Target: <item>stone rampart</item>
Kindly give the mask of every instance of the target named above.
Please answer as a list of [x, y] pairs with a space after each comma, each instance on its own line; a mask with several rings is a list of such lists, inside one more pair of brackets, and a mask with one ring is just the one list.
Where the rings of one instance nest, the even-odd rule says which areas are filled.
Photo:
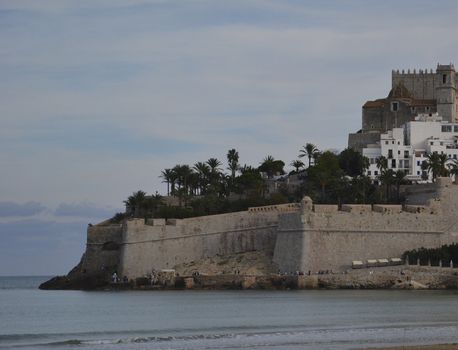
[[177, 220], [171, 220], [153, 225], [146, 225], [143, 220], [130, 220], [126, 222], [123, 228], [122, 247], [120, 265], [120, 274], [128, 276], [140, 276], [150, 273], [152, 269], [163, 269], [172, 268], [177, 265], [217, 255], [227, 255], [250, 251], [264, 251], [268, 256], [273, 256], [277, 230], [279, 211], [275, 210], [262, 210], [258, 211], [249, 211]]
[[118, 265], [122, 239], [122, 224], [113, 224], [111, 225], [101, 225], [89, 226], [87, 230], [87, 238], [86, 251], [82, 260], [81, 272], [88, 274], [97, 274], [116, 269]]
[[274, 260], [282, 271], [289, 272], [299, 271], [338, 270], [349, 268], [353, 260], [362, 260], [398, 257], [406, 250], [422, 247], [436, 247], [458, 241], [458, 219], [456, 212], [458, 201], [458, 186], [445, 179], [440, 179], [436, 185], [439, 197], [429, 201], [429, 206], [414, 208], [410, 205], [406, 211], [400, 206], [394, 205], [374, 205], [370, 211], [367, 207], [354, 207], [361, 210], [353, 210], [352, 206], [343, 205], [342, 210], [336, 211], [322, 210], [321, 206], [311, 206], [311, 199], [305, 200], [301, 212], [288, 214], [280, 216]]
[[248, 211], [184, 219], [132, 219], [116, 225], [109, 224], [89, 226], [87, 236], [87, 248], [81, 264], [81, 271], [87, 275], [118, 270], [118, 274], [134, 278], [150, 273], [152, 269], [165, 269], [218, 255], [223, 256], [252, 251], [262, 251], [276, 263], [283, 272], [331, 270], [337, 271], [349, 268], [353, 260], [362, 261], [398, 257], [406, 250], [422, 247], [435, 247], [458, 241], [458, 217], [455, 212], [458, 205], [458, 185], [453, 184], [447, 179], [439, 179], [435, 185], [419, 186], [410, 191], [415, 199], [403, 206], [395, 205], [314, 205], [309, 198], [304, 198], [301, 204], [289, 204], [252, 208]]

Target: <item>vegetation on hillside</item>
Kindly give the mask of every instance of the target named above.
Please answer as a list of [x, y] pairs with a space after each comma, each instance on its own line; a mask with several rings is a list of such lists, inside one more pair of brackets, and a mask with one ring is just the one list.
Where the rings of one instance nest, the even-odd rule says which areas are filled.
[[[152, 218], [156, 217], [171, 218], [181, 218], [245, 210], [249, 207], [300, 201], [306, 195], [311, 197], [315, 203], [358, 203], [362, 204], [381, 203], [399, 203], [403, 201], [400, 191], [401, 184], [405, 183], [405, 174], [402, 170], [394, 171], [388, 168], [388, 160], [382, 156], [375, 161], [379, 171], [378, 179], [374, 181], [364, 174], [369, 165], [369, 161], [355, 150], [348, 148], [339, 153], [328, 151], [321, 151], [313, 144], [307, 143], [299, 150], [298, 159], [293, 159], [289, 164], [294, 169], [285, 175], [285, 162], [268, 155], [256, 166], [239, 164], [239, 152], [235, 148], [228, 151], [224, 163], [216, 158], [212, 158], [192, 164], [178, 164], [161, 172], [160, 177], [167, 186], [167, 197], [157, 195], [148, 195], [142, 191], [135, 192], [125, 200], [126, 212], [117, 214], [112, 220], [120, 222], [124, 217]], [[458, 172], [458, 164], [447, 169], [441, 156], [433, 153], [428, 157], [423, 166], [427, 171], [431, 170], [434, 177]], [[300, 158], [306, 158], [305, 163]]]

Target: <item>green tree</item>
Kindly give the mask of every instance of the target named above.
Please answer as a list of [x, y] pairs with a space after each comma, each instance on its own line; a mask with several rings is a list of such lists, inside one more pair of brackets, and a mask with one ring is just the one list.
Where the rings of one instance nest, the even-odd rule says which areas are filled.
[[238, 152], [234, 149], [230, 149], [227, 154], [228, 166], [228, 170], [232, 171], [231, 172], [231, 175], [232, 181], [235, 179], [236, 173], [239, 168], [239, 156]]
[[309, 168], [308, 173], [309, 180], [318, 185], [320, 189], [322, 202], [327, 202], [328, 198], [327, 193], [327, 188], [334, 183], [337, 183], [342, 178], [343, 172], [339, 165], [338, 157], [333, 153], [329, 151], [325, 151], [319, 156], [315, 165]]
[[193, 168], [197, 173], [198, 179], [199, 193], [201, 194], [205, 194], [210, 180], [210, 168], [207, 163], [201, 162], [196, 162]]
[[384, 169], [386, 170], [382, 170], [381, 174], [379, 176], [379, 180], [381, 183], [385, 188], [385, 199], [388, 203], [389, 202], [391, 197], [391, 187], [394, 183], [394, 171], [391, 169]]
[[393, 181], [396, 187], [396, 200], [399, 204], [400, 200], [400, 187], [402, 183], [403, 183], [406, 176], [406, 175], [405, 171], [401, 170], [397, 170], [394, 174], [394, 178]]
[[359, 152], [351, 148], [347, 148], [338, 155], [340, 168], [349, 176], [353, 177], [356, 176], [363, 175], [365, 171], [369, 166], [369, 160], [365, 157]]
[[306, 143], [306, 145], [302, 147], [299, 151], [299, 158], [308, 157], [308, 165], [310, 168], [312, 158], [314, 158], [319, 151], [315, 145], [311, 143]]
[[376, 159], [376, 165], [380, 172], [381, 173], [388, 168], [388, 161], [386, 157], [382, 156], [381, 156]]
[[436, 152], [433, 152], [426, 155], [426, 159], [422, 164], [422, 170], [425, 170], [432, 173], [432, 177], [434, 182], [438, 176], [444, 176], [444, 174], [447, 174], [447, 170], [445, 166], [445, 162], [447, 161], [446, 155], [441, 155]]
[[301, 168], [303, 168], [305, 164], [300, 160], [295, 160], [291, 162], [290, 165], [295, 168], [295, 172], [297, 173], [299, 172]]
[[124, 201], [124, 203], [126, 207], [126, 213], [131, 216], [136, 217], [140, 217], [142, 209], [142, 207], [145, 201], [146, 197], [146, 193], [144, 191], [138, 190], [140, 191], [135, 192]]
[[275, 160], [273, 156], [269, 155], [263, 160], [263, 161], [259, 167], [258, 170], [267, 174], [267, 176], [270, 180], [275, 174], [283, 174], [285, 173], [283, 169], [285, 165], [284, 161], [279, 160]]
[[172, 169], [166, 169], [162, 171], [160, 177], [163, 178], [164, 181], [162, 181], [167, 183], [167, 196], [171, 195], [170, 194], [170, 184], [172, 183], [174, 175], [174, 173]]
[[184, 199], [186, 205], [186, 201], [189, 194], [189, 181], [192, 173], [192, 169], [187, 165], [176, 165], [173, 169], [175, 172], [177, 176], [177, 180], [178, 188], [177, 194], [179, 198], [179, 204], [181, 207]]

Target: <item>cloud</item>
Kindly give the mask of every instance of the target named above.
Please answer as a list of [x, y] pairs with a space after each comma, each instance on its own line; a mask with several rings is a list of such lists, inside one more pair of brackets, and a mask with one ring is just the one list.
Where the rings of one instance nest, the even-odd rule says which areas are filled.
[[3, 242], [0, 246], [0, 275], [42, 275], [63, 274], [68, 272], [71, 268], [77, 264], [84, 250], [87, 223], [77, 221], [66, 223], [59, 223], [49, 220], [27, 219], [0, 223], [0, 238]]
[[13, 202], [3, 201], [0, 204], [0, 217], [20, 217], [33, 216], [39, 214], [43, 212], [47, 209], [45, 206], [40, 203], [36, 202], [17, 203]]
[[80, 217], [87, 218], [97, 218], [101, 219], [108, 218], [112, 216], [117, 212], [122, 211], [121, 209], [107, 208], [101, 208], [92, 203], [70, 203], [72, 204], [65, 203], [61, 203], [55, 211], [55, 215], [60, 216]]

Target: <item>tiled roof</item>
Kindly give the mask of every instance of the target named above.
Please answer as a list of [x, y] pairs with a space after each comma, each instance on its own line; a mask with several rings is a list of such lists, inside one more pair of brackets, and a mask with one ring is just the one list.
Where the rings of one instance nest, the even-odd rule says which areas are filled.
[[377, 99], [379, 100], [371, 101], [367, 101], [363, 106], [363, 108], [383, 108], [385, 103], [386, 99]]

